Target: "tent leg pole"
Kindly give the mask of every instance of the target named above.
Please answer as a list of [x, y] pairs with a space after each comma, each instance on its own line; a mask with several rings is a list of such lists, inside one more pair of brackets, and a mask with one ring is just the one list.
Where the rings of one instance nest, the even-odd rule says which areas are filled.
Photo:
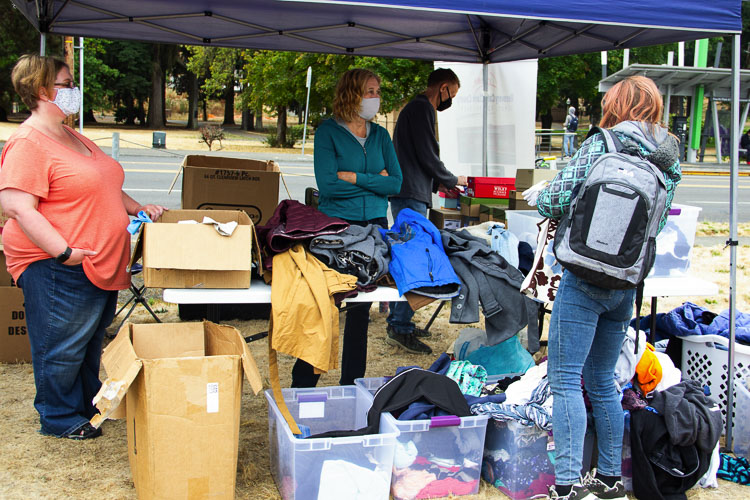
[[739, 125], [740, 61], [740, 35], [734, 35], [732, 45], [731, 126], [730, 145], [730, 205], [729, 209], [730, 217], [730, 237], [728, 243], [730, 251], [729, 321], [728, 377], [727, 394], [726, 446], [729, 451], [733, 451], [734, 388], [735, 382], [735, 371], [734, 367], [735, 353], [736, 289], [737, 228], [737, 212], [736, 208], [737, 198], [738, 164], [739, 157], [738, 153], [740, 132]]
[[46, 33], [40, 33], [40, 56], [45, 56], [46, 54]]
[[664, 127], [668, 129], [669, 127], [669, 118], [671, 105], [671, 101], [672, 85], [667, 85], [667, 91], [664, 104], [663, 121]]
[[488, 174], [488, 69], [489, 71], [488, 63], [483, 63], [483, 72], [482, 77], [483, 81], [482, 108], [482, 175], [486, 177]]

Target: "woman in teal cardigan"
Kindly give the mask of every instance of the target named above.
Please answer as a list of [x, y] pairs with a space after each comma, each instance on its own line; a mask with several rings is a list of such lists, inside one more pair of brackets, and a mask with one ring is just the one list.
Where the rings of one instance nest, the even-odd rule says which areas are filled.
[[[353, 69], [344, 73], [337, 84], [333, 105], [334, 118], [324, 121], [316, 131], [314, 145], [314, 167], [319, 197], [318, 209], [327, 215], [343, 219], [351, 224], [363, 226], [376, 224], [387, 228], [388, 195], [400, 193], [402, 174], [390, 136], [384, 128], [372, 122], [380, 107], [380, 78], [372, 72], [364, 69]], [[365, 374], [370, 303], [363, 303], [348, 311], [345, 321], [340, 385], [350, 385]], [[308, 363], [298, 360], [292, 370], [292, 387], [314, 387], [319, 377]]]

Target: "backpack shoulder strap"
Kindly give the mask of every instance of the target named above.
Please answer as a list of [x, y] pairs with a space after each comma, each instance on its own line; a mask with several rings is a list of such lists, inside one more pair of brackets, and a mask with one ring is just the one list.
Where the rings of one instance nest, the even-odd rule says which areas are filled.
[[604, 139], [605, 143], [606, 152], [617, 152], [621, 151], [625, 148], [622, 143], [617, 136], [613, 132], [608, 129], [595, 126], [590, 129], [587, 135], [587, 139], [599, 131]]

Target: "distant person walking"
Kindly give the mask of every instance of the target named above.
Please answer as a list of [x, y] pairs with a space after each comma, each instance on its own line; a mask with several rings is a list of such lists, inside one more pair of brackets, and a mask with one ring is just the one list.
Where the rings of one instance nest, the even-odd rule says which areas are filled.
[[575, 108], [571, 106], [568, 111], [564, 124], [564, 131], [565, 129], [564, 137], [563, 150], [565, 159], [569, 159], [575, 151], [575, 139], [578, 126], [578, 119], [575, 113]]
[[[460, 87], [460, 82], [456, 74], [450, 69], [438, 68], [429, 75], [426, 90], [408, 103], [400, 113], [395, 128], [393, 141], [403, 176], [403, 180], [400, 192], [390, 197], [391, 213], [394, 221], [402, 209], [409, 208], [425, 216], [432, 205], [432, 192], [451, 190], [457, 186], [465, 186], [467, 182], [466, 176], [455, 176], [445, 166], [439, 156], [439, 147], [435, 132], [435, 113], [449, 108]], [[396, 345], [409, 352], [419, 354], [431, 354], [431, 348], [416, 338], [429, 336], [429, 333], [416, 327], [412, 320], [414, 312], [407, 302], [397, 302], [391, 305], [391, 312], [387, 319], [387, 342], [392, 345]]]

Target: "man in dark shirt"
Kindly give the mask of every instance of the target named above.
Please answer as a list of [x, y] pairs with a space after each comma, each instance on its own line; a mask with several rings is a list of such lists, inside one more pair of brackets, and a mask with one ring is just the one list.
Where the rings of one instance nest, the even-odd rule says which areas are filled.
[[[438, 68], [429, 75], [426, 90], [407, 104], [399, 115], [394, 132], [393, 142], [403, 175], [402, 187], [399, 194], [390, 197], [392, 215], [395, 220], [401, 210], [405, 208], [410, 208], [427, 217], [427, 211], [432, 205], [432, 194], [438, 190], [449, 191], [458, 185], [465, 186], [467, 182], [465, 176], [454, 176], [445, 166], [439, 156], [439, 147], [435, 133], [435, 111], [442, 111], [449, 108], [461, 85], [456, 74], [450, 69]], [[430, 354], [432, 349], [416, 337], [428, 337], [429, 333], [416, 327], [411, 320], [414, 313], [407, 302], [397, 302], [391, 305], [391, 311], [387, 320], [388, 324], [386, 341], [390, 344], [400, 346], [408, 352]]]

